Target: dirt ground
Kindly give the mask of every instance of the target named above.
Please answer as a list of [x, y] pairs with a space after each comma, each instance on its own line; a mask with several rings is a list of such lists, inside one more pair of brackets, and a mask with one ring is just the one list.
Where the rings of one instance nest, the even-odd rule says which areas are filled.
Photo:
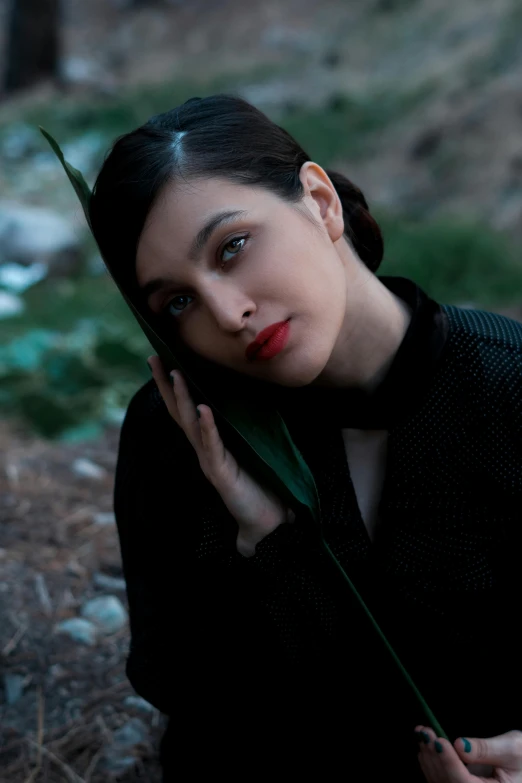
[[[0, 426], [0, 778], [3, 783], [100, 783], [108, 780], [160, 782], [161, 778], [157, 756], [165, 718], [148, 704], [137, 699], [124, 673], [129, 639], [128, 623], [119, 631], [99, 637], [93, 646], [83, 644], [56, 630], [59, 621], [80, 616], [82, 604], [94, 597], [113, 594], [126, 606], [116, 529], [111, 517], [113, 480], [119, 430], [108, 431], [101, 441], [71, 445], [50, 443], [30, 437], [5, 424]], [[77, 459], [89, 460], [92, 475], [82, 475]], [[18, 687], [19, 694], [8, 693], [8, 679]]]

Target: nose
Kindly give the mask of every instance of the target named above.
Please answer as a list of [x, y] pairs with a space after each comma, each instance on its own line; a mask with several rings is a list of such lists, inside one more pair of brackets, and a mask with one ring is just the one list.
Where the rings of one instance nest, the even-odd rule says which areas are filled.
[[224, 285], [213, 286], [212, 290], [208, 290], [205, 295], [206, 302], [212, 317], [218, 327], [225, 332], [237, 332], [244, 328], [247, 320], [255, 311], [255, 302], [242, 291], [235, 286], [222, 284]]

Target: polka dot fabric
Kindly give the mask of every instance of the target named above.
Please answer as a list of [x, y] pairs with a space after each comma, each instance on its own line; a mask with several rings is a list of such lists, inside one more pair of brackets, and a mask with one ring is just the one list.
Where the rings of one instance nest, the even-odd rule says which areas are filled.
[[[323, 531], [330, 545], [448, 734], [486, 737], [522, 726], [520, 716], [519, 649], [512, 632], [520, 601], [522, 477], [522, 324], [489, 312], [443, 306], [440, 328], [445, 330], [444, 346], [429, 381], [413, 407], [389, 426], [386, 475], [379, 508], [380, 532], [371, 545], [358, 508], [340, 428], [315, 426], [311, 417], [290, 429], [315, 477], [321, 501]], [[264, 624], [263, 639], [272, 639], [258, 668], [261, 672], [273, 657], [278, 662], [271, 675], [275, 682], [283, 660], [305, 686], [334, 696], [323, 709], [335, 711], [332, 703], [350, 705], [347, 729], [362, 748], [367, 741], [359, 732], [390, 704], [400, 745], [416, 721], [424, 719], [410, 699], [408, 690], [344, 582], [322, 550], [317, 527], [310, 519], [298, 517], [294, 524], [281, 526], [258, 545], [254, 558], [242, 558], [235, 549], [236, 525], [216, 492], [203, 477], [189, 445], [170, 419], [152, 382], [141, 389], [131, 403], [122, 431], [115, 490], [115, 507], [129, 596], [132, 638], [128, 672], [138, 692], [167, 711], [161, 695], [169, 666], [156, 651], [163, 643], [165, 605], [173, 609], [192, 584], [190, 616], [198, 615], [198, 634], [207, 622], [228, 630], [219, 637], [221, 647], [237, 628], [237, 644], [244, 647], [245, 617], [254, 615]], [[185, 584], [175, 594], [170, 581], [175, 570], [184, 575]]]

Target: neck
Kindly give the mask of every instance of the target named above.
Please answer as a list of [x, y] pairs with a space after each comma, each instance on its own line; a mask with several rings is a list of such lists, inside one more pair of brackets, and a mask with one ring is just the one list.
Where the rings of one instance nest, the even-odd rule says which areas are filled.
[[361, 264], [356, 280], [350, 280], [345, 319], [337, 341], [326, 367], [314, 383], [321, 386], [347, 388], [352, 387], [370, 391], [377, 386], [386, 374], [405, 335], [411, 319], [411, 311], [405, 302], [391, 292], [379, 281], [377, 277]]

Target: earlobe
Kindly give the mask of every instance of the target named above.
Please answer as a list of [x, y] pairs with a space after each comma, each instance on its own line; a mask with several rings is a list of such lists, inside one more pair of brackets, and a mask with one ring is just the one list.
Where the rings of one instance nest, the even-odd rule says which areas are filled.
[[314, 212], [321, 221], [328, 233], [332, 241], [336, 241], [344, 234], [344, 225], [342, 204], [333, 184], [324, 170], [317, 164], [312, 161], [307, 161], [301, 168], [300, 177], [305, 193], [305, 200], [312, 200], [315, 208]]

